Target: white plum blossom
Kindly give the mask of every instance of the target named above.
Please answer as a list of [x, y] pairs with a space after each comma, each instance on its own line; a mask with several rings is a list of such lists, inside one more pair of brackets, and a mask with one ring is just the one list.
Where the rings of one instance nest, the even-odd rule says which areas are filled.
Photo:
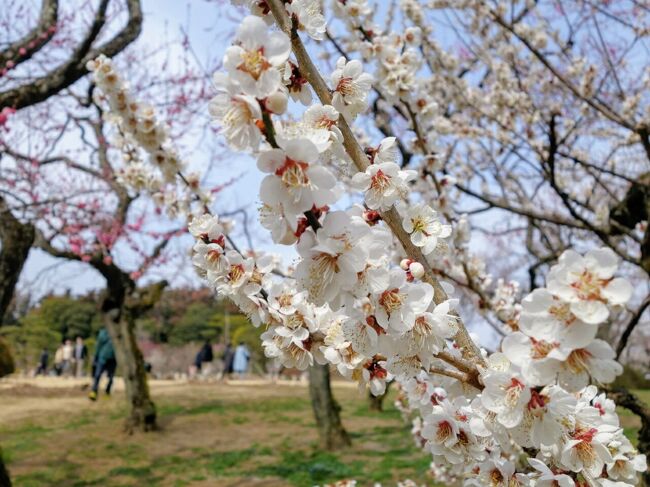
[[568, 475], [564, 473], [558, 473], [553, 471], [543, 462], [535, 458], [528, 458], [530, 465], [540, 474], [535, 476], [535, 487], [574, 487], [576, 482]]
[[451, 235], [451, 226], [443, 224], [439, 221], [436, 211], [427, 205], [422, 203], [406, 208], [402, 208], [403, 218], [402, 224], [405, 231], [411, 235], [411, 240], [415, 246], [422, 247], [423, 254], [427, 255], [433, 252], [438, 244], [439, 239], [443, 239]]
[[567, 341], [573, 343], [582, 336], [593, 334], [595, 327], [580, 320], [571, 310], [570, 304], [553, 295], [545, 288], [539, 288], [532, 292], [523, 299], [519, 323], [519, 330], [536, 339], [550, 342], [555, 341], [563, 342]]
[[496, 414], [496, 418], [501, 424], [507, 428], [512, 428], [518, 425], [524, 419], [524, 411], [531, 397], [531, 390], [525, 385], [525, 381], [519, 373], [511, 368], [509, 371], [490, 371], [482, 375], [485, 388], [481, 395], [483, 405], [489, 410]]
[[235, 39], [235, 44], [227, 49], [224, 58], [224, 66], [234, 81], [239, 84], [245, 94], [261, 99], [266, 97], [277, 91], [282, 84], [281, 74], [278, 68], [284, 65], [288, 58], [291, 49], [289, 39], [283, 32], [269, 32], [267, 25], [263, 20], [255, 16], [248, 16], [241, 23]]
[[261, 108], [254, 96], [240, 94], [236, 86], [224, 77], [223, 73], [215, 73], [214, 78], [214, 84], [219, 93], [211, 100], [208, 108], [211, 116], [215, 118], [222, 128], [222, 132], [231, 148], [235, 150], [255, 150], [258, 146], [261, 139], [261, 133], [257, 124], [262, 118]]
[[392, 162], [383, 162], [369, 165], [364, 172], [360, 172], [354, 175], [351, 182], [354, 188], [364, 192], [366, 205], [371, 209], [387, 210], [398, 200], [406, 196], [409, 190], [407, 183], [415, 178], [415, 171], [402, 171], [396, 163]]
[[323, 40], [326, 27], [326, 22], [321, 10], [321, 0], [293, 0], [287, 7], [287, 11], [298, 20], [300, 28], [305, 30], [309, 36], [316, 40]]
[[374, 303], [376, 319], [380, 326], [386, 330], [398, 333], [403, 333], [410, 330], [414, 327], [417, 314], [425, 312], [433, 298], [433, 288], [427, 283], [408, 283], [404, 272], [398, 269], [390, 271], [390, 279], [386, 288], [376, 295]]
[[318, 164], [318, 149], [309, 140], [303, 139], [288, 140], [283, 149], [273, 149], [263, 152], [258, 159], [258, 168], [265, 173], [270, 173], [262, 182], [260, 190], [260, 197], [263, 203], [272, 207], [280, 205], [286, 215], [298, 215], [315, 207], [319, 208], [332, 203], [336, 197], [333, 190], [336, 184], [334, 176], [325, 168]]
[[622, 305], [630, 299], [632, 292], [632, 288], [629, 282], [622, 278], [615, 278], [614, 274], [618, 266], [618, 258], [611, 249], [605, 248], [590, 251], [583, 257], [571, 249], [563, 253], [557, 265], [549, 272], [547, 288], [550, 292], [570, 304], [571, 312], [586, 323], [595, 324], [601, 323], [609, 317], [609, 311], [607, 305]]
[[359, 217], [351, 216], [344, 212], [334, 212], [326, 214], [323, 225], [314, 238], [311, 234], [304, 234], [298, 248], [302, 258], [296, 269], [296, 277], [308, 291], [311, 300], [318, 304], [331, 303], [342, 290], [351, 290], [357, 282], [357, 274], [364, 270], [368, 251], [362, 242], [370, 231], [368, 225]]
[[360, 61], [356, 60], [348, 61], [342, 56], [337, 62], [336, 69], [332, 74], [331, 78], [333, 89], [333, 106], [349, 120], [353, 119], [361, 112], [367, 108], [368, 96], [372, 86], [373, 80], [372, 75], [363, 72], [363, 67]]
[[583, 472], [594, 478], [600, 476], [606, 464], [611, 463], [613, 459], [607, 446], [613, 435], [613, 428], [607, 425], [596, 427], [582, 423], [577, 421], [574, 429], [570, 434], [563, 448], [560, 459], [560, 465], [566, 469], [577, 472]]

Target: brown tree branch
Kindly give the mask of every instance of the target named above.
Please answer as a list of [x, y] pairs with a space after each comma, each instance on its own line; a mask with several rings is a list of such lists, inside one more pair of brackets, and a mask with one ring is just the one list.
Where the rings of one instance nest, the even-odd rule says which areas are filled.
[[2, 196], [0, 196], [0, 325], [13, 296], [13, 293], [22, 269], [34, 240], [34, 227], [29, 224], [24, 224], [15, 218]]
[[58, 0], [43, 0], [41, 6], [41, 10], [37, 24], [27, 35], [11, 44], [0, 53], [0, 67], [6, 66], [7, 62], [11, 61], [15, 66], [28, 60], [46, 44], [53, 36], [56, 31], [56, 26], [58, 19]]
[[0, 107], [11, 107], [19, 109], [42, 102], [64, 89], [68, 87], [87, 74], [86, 63], [102, 54], [112, 57], [119, 53], [138, 37], [142, 28], [142, 12], [140, 0], [127, 0], [127, 6], [129, 17], [127, 24], [110, 40], [96, 48], [90, 48], [105, 22], [105, 13], [109, 0], [103, 0], [90, 30], [68, 62], [54, 69], [47, 74], [34, 80], [28, 84], [0, 93]]
[[616, 350], [616, 360], [618, 360], [626, 346], [630, 336], [633, 331], [638, 324], [645, 311], [650, 305], [650, 296], [645, 299], [641, 305], [634, 314], [631, 319], [628, 323], [617, 345]]

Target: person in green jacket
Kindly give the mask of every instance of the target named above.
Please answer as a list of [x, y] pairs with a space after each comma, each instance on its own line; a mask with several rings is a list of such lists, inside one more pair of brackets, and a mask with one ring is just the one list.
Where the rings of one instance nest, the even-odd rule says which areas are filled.
[[106, 388], [106, 394], [110, 395], [112, 385], [116, 366], [115, 352], [113, 346], [110, 336], [104, 327], [99, 332], [97, 337], [95, 353], [93, 364], [94, 376], [94, 380], [91, 392], [89, 394], [89, 398], [93, 401], [97, 399], [99, 384], [102, 375], [105, 371], [109, 379]]

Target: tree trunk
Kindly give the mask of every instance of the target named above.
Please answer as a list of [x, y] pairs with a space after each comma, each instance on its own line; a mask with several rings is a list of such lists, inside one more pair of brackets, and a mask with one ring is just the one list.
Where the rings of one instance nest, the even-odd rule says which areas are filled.
[[108, 330], [114, 345], [118, 367], [124, 381], [126, 398], [130, 408], [129, 415], [125, 422], [125, 430], [130, 433], [136, 430], [145, 431], [150, 431], [156, 428], [156, 408], [150, 396], [147, 380], [143, 356], [137, 344], [135, 333], [135, 321], [127, 311], [116, 321], [110, 318], [106, 320]]
[[[0, 196], [0, 326], [1, 326], [6, 312], [12, 299], [17, 282], [34, 240], [35, 235], [33, 225], [23, 224], [13, 216], [4, 199]], [[10, 477], [4, 463], [0, 448], [0, 487], [11, 487]], [[2, 352], [6, 352], [7, 370], [14, 368], [7, 365], [12, 362], [8, 348]], [[0, 349], [5, 345], [0, 344]]]
[[11, 487], [11, 482], [8, 471], [7, 470], [4, 463], [2, 455], [2, 451], [0, 448], [0, 487]]
[[369, 389], [368, 392], [368, 406], [370, 411], [379, 412], [383, 412], [383, 403], [386, 398], [388, 394], [389, 388], [391, 383], [387, 381], [386, 388], [384, 394], [377, 396], [373, 395]]
[[22, 223], [13, 216], [4, 199], [0, 196], [0, 326], [13, 296], [15, 287], [35, 237], [34, 229], [32, 225]]
[[331, 390], [329, 366], [316, 364], [309, 368], [309, 388], [312, 406], [314, 413], [319, 433], [320, 445], [323, 450], [332, 450], [341, 448], [352, 444], [349, 437], [341, 422], [339, 413], [341, 408], [334, 398]]

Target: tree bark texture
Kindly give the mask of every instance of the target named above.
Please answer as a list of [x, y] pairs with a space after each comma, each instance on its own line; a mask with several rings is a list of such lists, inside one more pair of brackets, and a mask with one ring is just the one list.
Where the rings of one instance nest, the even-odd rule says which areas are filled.
[[309, 370], [309, 389], [311, 401], [318, 429], [321, 448], [325, 450], [333, 450], [342, 448], [351, 445], [351, 439], [341, 423], [340, 414], [341, 407], [334, 398], [331, 390], [329, 365], [324, 365], [314, 364]]
[[0, 325], [13, 296], [14, 290], [30, 249], [34, 241], [35, 235], [33, 225], [24, 224], [14, 217], [3, 199], [0, 195]]
[[121, 315], [116, 321], [109, 316], [106, 320], [107, 328], [114, 345], [118, 367], [125, 384], [125, 393], [129, 408], [129, 415], [125, 421], [125, 430], [130, 433], [138, 430], [146, 432], [156, 428], [156, 410], [155, 405], [151, 398], [148, 386], [143, 356], [137, 344], [135, 332], [135, 320], [128, 316]]
[[[104, 320], [114, 345], [118, 367], [125, 384], [125, 392], [130, 411], [125, 423], [125, 430], [130, 433], [138, 430], [146, 432], [156, 429], [157, 412], [149, 390], [143, 355], [137, 344], [136, 335], [136, 318], [149, 309], [158, 301], [167, 282], [163, 281], [145, 289], [129, 292], [119, 285], [109, 285], [109, 294], [104, 303]], [[131, 283], [127, 281], [126, 289], [131, 289]]]

